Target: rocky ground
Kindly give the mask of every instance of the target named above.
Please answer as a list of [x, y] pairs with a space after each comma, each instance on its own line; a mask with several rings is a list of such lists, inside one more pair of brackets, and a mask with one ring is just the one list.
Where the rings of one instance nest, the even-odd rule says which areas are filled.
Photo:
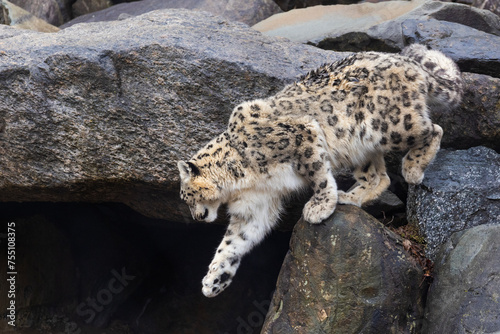
[[[500, 145], [500, 19], [496, 14], [497, 7], [474, 2], [477, 7], [446, 2], [390, 2], [308, 7], [307, 1], [235, 1], [223, 8], [219, 2], [199, 1], [171, 2], [172, 9], [159, 8], [160, 0], [115, 4], [110, 1], [63, 1], [41, 16], [42, 1], [1, 1], [0, 24], [0, 264], [0, 308], [2, 315], [0, 330], [28, 333], [493, 333], [500, 331], [499, 299]], [[343, 205], [326, 223], [312, 227], [300, 220], [303, 198], [293, 199], [279, 229], [244, 260], [231, 288], [212, 300], [201, 295], [201, 279], [224, 230], [224, 218], [212, 225], [192, 224], [188, 209], [178, 198], [177, 160], [185, 159], [224, 128], [233, 107], [244, 100], [271, 95], [306, 72], [354, 51], [373, 50], [395, 52], [415, 41], [445, 52], [462, 68], [465, 85], [464, 101], [457, 110], [432, 110], [432, 119], [445, 130], [440, 152], [419, 187], [407, 187], [399, 174], [399, 156], [387, 156], [392, 184], [383, 199], [363, 209]], [[16, 223], [16, 330], [9, 326], [7, 269], [8, 223]], [[83, 11], [103, 5], [109, 8], [88, 15]], [[340, 185], [348, 189], [351, 181], [343, 176]]]

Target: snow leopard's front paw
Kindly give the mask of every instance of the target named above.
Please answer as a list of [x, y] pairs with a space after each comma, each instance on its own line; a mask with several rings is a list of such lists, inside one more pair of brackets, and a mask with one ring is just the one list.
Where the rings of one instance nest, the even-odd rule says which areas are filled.
[[224, 272], [220, 274], [214, 273], [208, 273], [204, 278], [202, 282], [203, 285], [202, 290], [203, 294], [207, 297], [215, 297], [225, 289], [232, 281], [232, 275], [228, 272]]
[[303, 212], [303, 216], [304, 220], [312, 224], [316, 224], [320, 223], [331, 215], [332, 215], [335, 210], [336, 205], [336, 201], [331, 200], [330, 198], [326, 198], [322, 199], [313, 198], [307, 202], [304, 207]]
[[202, 281], [202, 290], [203, 294], [207, 297], [215, 297], [224, 290], [232, 283], [232, 279], [236, 272], [236, 267], [239, 263], [239, 258], [237, 259], [232, 259], [224, 260], [220, 262], [216, 261], [212, 262], [209, 267], [209, 271]]

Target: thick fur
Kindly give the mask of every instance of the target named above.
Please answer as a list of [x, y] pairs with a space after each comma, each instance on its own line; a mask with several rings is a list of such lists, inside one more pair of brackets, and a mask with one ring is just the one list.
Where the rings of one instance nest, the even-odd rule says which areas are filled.
[[[419, 184], [423, 179], [425, 167], [433, 160], [439, 148], [443, 129], [430, 121], [428, 106], [438, 103], [454, 108], [461, 101], [462, 83], [460, 73], [453, 62], [440, 52], [428, 50], [421, 45], [411, 45], [398, 55], [372, 52], [358, 53], [309, 73], [297, 82], [286, 87], [274, 96], [241, 104], [232, 112], [227, 130], [205, 146], [188, 162], [179, 162], [181, 185], [181, 197], [189, 204], [194, 219], [210, 222], [215, 221], [219, 205], [227, 202], [230, 224], [203, 281], [202, 292], [209, 297], [216, 296], [230, 284], [242, 257], [264, 238], [277, 222], [284, 197], [305, 187], [311, 187], [314, 193], [303, 209], [303, 219], [313, 224], [319, 223], [334, 213], [337, 203], [361, 205], [377, 198], [388, 186], [390, 181], [385, 168], [384, 154], [390, 151], [408, 151], [403, 160], [402, 174], [409, 184]], [[358, 184], [348, 192], [338, 191], [334, 177], [335, 171], [351, 169]]]

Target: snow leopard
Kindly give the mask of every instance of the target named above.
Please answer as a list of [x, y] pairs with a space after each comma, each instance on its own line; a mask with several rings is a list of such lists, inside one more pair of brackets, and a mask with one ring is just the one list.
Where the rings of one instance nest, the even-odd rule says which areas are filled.
[[[189, 161], [178, 161], [181, 182], [180, 196], [189, 206], [193, 219], [212, 223], [217, 217], [219, 205], [226, 204], [229, 217], [229, 226], [202, 281], [202, 293], [213, 298], [229, 286], [239, 266], [242, 257], [260, 242], [276, 225], [283, 207], [283, 200], [291, 194], [306, 189], [312, 189], [312, 196], [303, 208], [303, 219], [312, 224], [318, 224], [333, 214], [338, 203], [361, 206], [378, 198], [390, 185], [383, 155], [389, 152], [403, 152], [402, 175], [408, 184], [421, 184], [426, 168], [439, 150], [443, 131], [439, 125], [433, 124], [429, 116], [430, 108], [438, 104], [453, 109], [459, 105], [463, 94], [463, 84], [460, 71], [455, 63], [443, 53], [415, 44], [407, 47], [399, 54], [372, 52], [361, 52], [311, 71], [273, 96], [241, 103], [234, 108], [225, 131], [201, 148]], [[334, 175], [341, 170], [351, 170], [356, 183], [349, 191], [338, 190]]]

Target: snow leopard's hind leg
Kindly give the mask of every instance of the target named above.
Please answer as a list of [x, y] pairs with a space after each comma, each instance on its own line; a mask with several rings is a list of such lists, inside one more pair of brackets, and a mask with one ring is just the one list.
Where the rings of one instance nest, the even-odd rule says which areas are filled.
[[390, 179], [386, 172], [386, 168], [383, 153], [378, 153], [369, 161], [364, 165], [357, 167], [354, 172], [353, 175], [357, 182], [355, 186], [348, 192], [339, 191], [339, 203], [360, 206], [377, 198], [387, 189], [390, 184]]
[[408, 184], [420, 184], [424, 177], [424, 172], [426, 168], [432, 161], [435, 157], [438, 151], [439, 151], [441, 139], [443, 135], [443, 131], [440, 126], [429, 122], [430, 124], [421, 131], [424, 135], [422, 141], [417, 145], [409, 150], [403, 159], [402, 168], [402, 174]]

